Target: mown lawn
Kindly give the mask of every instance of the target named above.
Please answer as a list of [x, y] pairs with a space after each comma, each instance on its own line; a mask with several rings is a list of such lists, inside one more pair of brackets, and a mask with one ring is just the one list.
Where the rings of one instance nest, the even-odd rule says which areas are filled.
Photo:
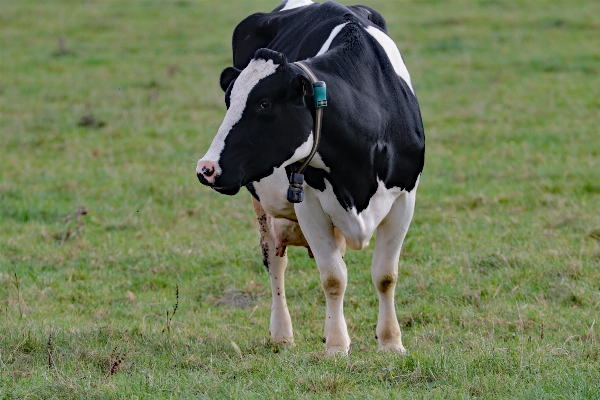
[[599, 399], [600, 395], [600, 5], [598, 1], [453, 0], [444, 2], [363, 0], [382, 12], [409, 68], [421, 104], [427, 139], [426, 167], [420, 183], [416, 212], [401, 258], [396, 303], [408, 356], [380, 354], [374, 337], [377, 299], [370, 277], [371, 250], [348, 253], [349, 285], [344, 306], [353, 346], [350, 357], [325, 357], [321, 340], [325, 309], [316, 266], [303, 249], [291, 249], [287, 294], [298, 345], [290, 349], [268, 345], [270, 297], [268, 275], [262, 264], [250, 195], [245, 190], [235, 197], [220, 196], [199, 185], [195, 176], [195, 161], [205, 152], [224, 115], [223, 96], [218, 84], [219, 71], [231, 63], [230, 36], [235, 24], [249, 14], [274, 8], [279, 0], [210, 1], [176, 0], [0, 0], [0, 398], [462, 398]]

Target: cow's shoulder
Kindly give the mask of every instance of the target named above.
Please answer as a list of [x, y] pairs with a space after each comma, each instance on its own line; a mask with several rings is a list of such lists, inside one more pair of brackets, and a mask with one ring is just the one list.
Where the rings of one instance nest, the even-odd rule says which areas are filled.
[[290, 10], [300, 8], [306, 6], [312, 5], [315, 3], [311, 0], [283, 0], [279, 6], [273, 10], [274, 12]]
[[[349, 23], [354, 23], [358, 26], [367, 26], [374, 25], [385, 32], [387, 26], [383, 17], [374, 9], [364, 6], [352, 6], [348, 7], [333, 1], [322, 3], [306, 2], [306, 6], [293, 8], [284, 11], [286, 4], [285, 0], [280, 6], [270, 13], [255, 13], [241, 21], [234, 30], [232, 43], [234, 67], [241, 70], [246, 67], [258, 49], [263, 48], [271, 48], [285, 54], [293, 60], [313, 57], [336, 26]], [[348, 38], [348, 35], [355, 35], [357, 31], [348, 26], [345, 30], [346, 43], [353, 42], [357, 38]]]
[[369, 21], [378, 27], [382, 30], [387, 33], [387, 24], [383, 16], [379, 12], [372, 8], [367, 6], [359, 5], [349, 6], [347, 7], [357, 15]]
[[246, 67], [258, 49], [262, 48], [266, 48], [277, 35], [279, 28], [279, 15], [272, 13], [256, 13], [247, 17], [238, 24], [234, 30], [232, 40], [232, 44], [234, 67], [241, 70]]

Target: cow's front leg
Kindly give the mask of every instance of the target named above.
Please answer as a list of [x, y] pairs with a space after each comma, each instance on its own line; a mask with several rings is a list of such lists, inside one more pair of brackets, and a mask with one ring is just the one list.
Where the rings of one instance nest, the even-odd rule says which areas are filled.
[[397, 352], [403, 355], [406, 351], [401, 341], [401, 331], [397, 320], [394, 301], [395, 288], [398, 275], [398, 265], [402, 243], [405, 237], [413, 215], [415, 200], [416, 188], [410, 193], [404, 193], [396, 200], [387, 216], [378, 227], [372, 267], [372, 280], [378, 292], [379, 302], [378, 324], [376, 330], [380, 350]]
[[320, 272], [321, 283], [326, 297], [326, 309], [325, 332], [326, 352], [331, 353], [340, 353], [347, 354], [350, 347], [350, 341], [343, 312], [343, 301], [347, 283], [347, 272], [340, 247], [346, 243], [337, 239], [330, 219], [324, 212], [318, 199], [307, 190], [304, 202], [295, 205], [296, 214], [301, 227], [313, 253]]
[[253, 198], [253, 203], [259, 224], [261, 250], [263, 255], [263, 262], [269, 271], [272, 293], [272, 303], [270, 323], [270, 342], [276, 344], [293, 344], [293, 333], [291, 320], [285, 297], [285, 271], [287, 267], [287, 259], [286, 250], [282, 243], [278, 243], [274, 230], [273, 220], [264, 210], [258, 201]]

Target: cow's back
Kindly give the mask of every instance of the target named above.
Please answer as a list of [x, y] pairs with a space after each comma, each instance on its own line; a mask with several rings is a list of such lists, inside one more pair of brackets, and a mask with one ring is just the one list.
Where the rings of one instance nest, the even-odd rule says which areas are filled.
[[314, 57], [320, 50], [324, 42], [335, 27], [354, 19], [360, 20], [365, 24], [371, 24], [386, 32], [386, 23], [383, 17], [374, 9], [364, 6], [344, 6], [331, 1], [322, 4], [316, 3], [306, 6], [280, 12], [281, 6], [269, 13], [256, 13], [248, 17], [238, 24], [234, 31], [232, 42], [234, 67], [241, 70], [245, 68], [258, 49], [266, 48], [283, 53], [291, 61], [297, 61]]

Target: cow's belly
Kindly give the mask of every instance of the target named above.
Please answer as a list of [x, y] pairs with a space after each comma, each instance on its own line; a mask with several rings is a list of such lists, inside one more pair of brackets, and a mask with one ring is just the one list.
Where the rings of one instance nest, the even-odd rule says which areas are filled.
[[319, 199], [325, 213], [329, 215], [332, 221], [333, 225], [337, 227], [346, 239], [348, 247], [354, 250], [360, 250], [367, 247], [377, 227], [387, 215], [396, 199], [404, 192], [399, 188], [393, 188], [387, 189], [384, 184], [380, 180], [377, 191], [370, 200], [367, 208], [358, 214], [355, 208], [347, 210], [341, 206], [334, 193], [331, 185], [326, 179], [326, 190], [321, 192], [313, 190]]
[[[323, 192], [306, 186], [307, 192], [312, 191], [311, 195], [317, 196], [325, 213], [330, 217], [332, 223], [346, 239], [348, 247], [354, 250], [359, 250], [367, 247], [377, 227], [389, 212], [395, 200], [402, 194], [403, 190], [396, 188], [387, 189], [381, 180], [376, 192], [370, 200], [367, 208], [358, 214], [355, 208], [347, 210], [341, 206], [333, 191], [331, 184], [325, 179], [326, 188]], [[287, 189], [289, 185], [288, 179], [284, 168], [276, 168], [273, 174], [259, 181], [253, 183], [261, 205], [266, 213], [275, 218], [284, 218], [293, 221], [297, 221], [293, 203], [287, 202]]]
[[294, 205], [287, 200], [287, 191], [289, 184], [285, 169], [282, 167], [274, 170], [273, 174], [258, 181], [253, 183], [254, 188], [259, 198], [260, 203], [266, 213], [275, 218], [285, 218], [296, 222], [297, 218], [294, 209]]

